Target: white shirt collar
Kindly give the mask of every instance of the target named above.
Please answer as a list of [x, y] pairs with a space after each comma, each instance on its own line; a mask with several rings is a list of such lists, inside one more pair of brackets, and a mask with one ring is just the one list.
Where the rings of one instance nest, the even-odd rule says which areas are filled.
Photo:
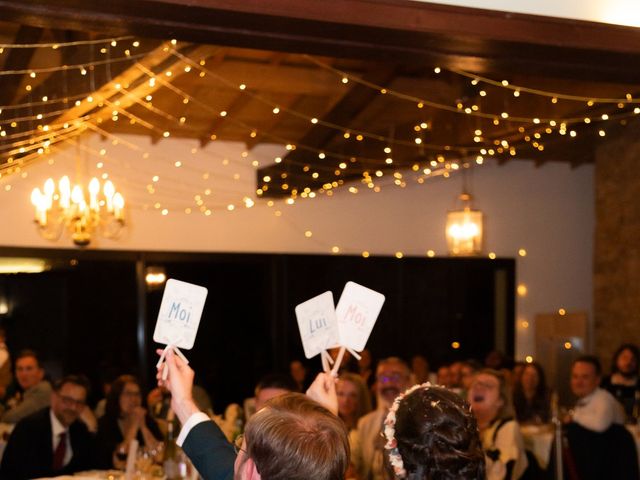
[[56, 445], [60, 434], [68, 430], [57, 418], [53, 412], [53, 411], [50, 407], [49, 411], [51, 420], [52, 428], [52, 436]]

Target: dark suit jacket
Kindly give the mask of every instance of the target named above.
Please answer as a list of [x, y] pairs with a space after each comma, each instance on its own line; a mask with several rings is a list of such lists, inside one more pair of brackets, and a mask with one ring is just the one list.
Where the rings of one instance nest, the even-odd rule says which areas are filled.
[[569, 423], [566, 428], [566, 434], [571, 452], [577, 471], [581, 480], [600, 480], [604, 479], [627, 480], [640, 480], [637, 451], [635, 441], [631, 434], [623, 425], [613, 424], [603, 432], [595, 432], [587, 429], [575, 423]]
[[203, 480], [233, 480], [234, 474], [234, 465], [236, 457], [235, 451], [233, 447], [227, 440], [222, 432], [214, 422], [210, 421], [206, 421], [198, 424], [190, 431], [185, 440], [182, 447], [198, 471]]
[[70, 462], [62, 470], [54, 471], [52, 467], [53, 461], [52, 428], [50, 416], [50, 408], [47, 407], [21, 420], [12, 431], [5, 449], [0, 467], [0, 477], [4, 480], [20, 480], [71, 474], [76, 472], [93, 468], [94, 439], [82, 422], [76, 421], [68, 429], [73, 455]]

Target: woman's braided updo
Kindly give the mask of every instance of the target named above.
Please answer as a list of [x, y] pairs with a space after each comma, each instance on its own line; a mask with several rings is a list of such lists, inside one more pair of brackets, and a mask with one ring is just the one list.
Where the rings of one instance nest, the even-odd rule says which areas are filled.
[[469, 405], [456, 394], [444, 388], [429, 386], [415, 390], [402, 399], [396, 412], [395, 435], [398, 450], [409, 480], [478, 480], [485, 478], [485, 460], [475, 418], [469, 409]]

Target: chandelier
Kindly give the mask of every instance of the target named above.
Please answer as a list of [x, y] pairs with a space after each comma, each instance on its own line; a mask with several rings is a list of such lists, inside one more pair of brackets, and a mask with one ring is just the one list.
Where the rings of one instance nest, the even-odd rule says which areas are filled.
[[124, 225], [124, 199], [121, 193], [117, 192], [113, 183], [108, 179], [101, 188], [99, 180], [95, 177], [90, 180], [87, 187], [77, 184], [72, 187], [68, 176], [64, 176], [59, 181], [57, 191], [54, 180], [50, 178], [46, 180], [42, 191], [38, 188], [33, 189], [30, 200], [35, 208], [35, 221], [39, 232], [44, 238], [54, 241], [59, 239], [64, 229], [68, 231], [74, 243], [78, 246], [85, 246], [89, 244], [95, 232], [106, 238], [116, 238]]
[[473, 209], [471, 204], [472, 196], [465, 191], [457, 198], [461, 207], [448, 212], [447, 216], [446, 233], [448, 250], [450, 255], [457, 256], [469, 256], [481, 254], [483, 246], [483, 215], [481, 211]]

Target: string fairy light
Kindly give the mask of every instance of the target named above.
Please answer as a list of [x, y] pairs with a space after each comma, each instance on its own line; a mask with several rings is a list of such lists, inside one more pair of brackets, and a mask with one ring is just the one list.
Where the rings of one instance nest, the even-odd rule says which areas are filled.
[[[0, 44], [0, 49], [23, 49], [46, 48], [54, 48], [52, 49], [64, 48], [73, 46], [92, 45], [107, 43], [112, 44], [115, 42], [130, 40], [134, 38], [133, 36], [122, 36], [118, 37], [87, 40], [82, 40], [66, 42], [44, 43], [16, 44]], [[135, 47], [139, 46], [139, 40], [132, 45]]]
[[[316, 117], [305, 114], [289, 107], [284, 107], [256, 93], [246, 89], [246, 84], [242, 83], [245, 88], [240, 89], [244, 94], [267, 105], [277, 111], [278, 113], [282, 111], [311, 123], [319, 125], [342, 132], [349, 132], [349, 134], [368, 138], [382, 142], [387, 142], [392, 141], [397, 144], [412, 147], [416, 147], [415, 142], [398, 139], [393, 139], [367, 131], [355, 129], [323, 120]], [[236, 84], [230, 81], [199, 64], [189, 57], [174, 50], [171, 53], [192, 67], [204, 72], [230, 88], [239, 88]], [[439, 151], [445, 149], [446, 145], [442, 145], [425, 143], [421, 143], [420, 147]], [[452, 150], [465, 150], [471, 147], [467, 145], [461, 146], [448, 146]]]
[[[318, 154], [322, 153], [340, 159], [351, 159], [353, 156], [319, 149], [314, 147], [302, 144], [296, 144], [292, 140], [283, 138], [263, 131], [262, 135], [284, 145], [295, 145], [296, 149], [303, 149]], [[191, 102], [212, 113], [219, 114], [217, 110], [170, 83], [159, 77], [156, 77], [157, 81], [178, 95], [189, 100]], [[224, 114], [225, 119], [250, 131], [256, 131], [257, 127], [248, 124], [235, 118], [227, 113]], [[148, 75], [152, 76], [153, 73], [141, 65], [135, 65]], [[377, 159], [362, 157], [358, 157], [362, 159], [373, 162], [377, 162]]]
[[[207, 104], [200, 101], [191, 95], [183, 91], [174, 85], [160, 77], [155, 75], [148, 69], [140, 65], [135, 66], [145, 73], [151, 78], [155, 78], [160, 83], [178, 95], [192, 102], [213, 113], [219, 113]], [[314, 147], [299, 144], [295, 147], [326, 156], [327, 154], [339, 159], [348, 160], [353, 160], [353, 156], [332, 152], [321, 151]], [[257, 130], [255, 126], [248, 125], [244, 122], [231, 118], [227, 113], [224, 118], [252, 132]], [[290, 141], [272, 134], [265, 133], [264, 136], [282, 144], [291, 145]], [[359, 157], [360, 160], [378, 165], [381, 160], [363, 157]], [[299, 162], [291, 161], [291, 164], [298, 165], [306, 167], [304, 162]], [[331, 172], [333, 169], [329, 167], [324, 168], [320, 166], [321, 170]], [[319, 193], [323, 193], [328, 188], [318, 188]], [[330, 182], [331, 188], [335, 188], [343, 183], [342, 179], [339, 184], [334, 187]], [[262, 189], [258, 189], [259, 194], [267, 188], [263, 187]], [[294, 190], [298, 189], [291, 189], [291, 195], [295, 196]]]
[[[499, 81], [461, 70], [453, 68], [447, 70], [459, 75], [474, 79], [478, 82], [482, 82], [494, 86], [514, 91], [514, 96], [519, 96], [520, 92], [525, 92], [534, 95], [547, 97], [551, 98], [553, 103], [557, 103], [557, 100], [560, 99], [585, 103], [590, 102], [593, 104], [608, 104], [613, 103], [636, 104], [640, 103], [640, 98], [635, 98], [630, 94], [626, 94], [624, 98], [612, 98], [593, 96], [586, 96], [556, 92], [539, 89], [513, 84], [504, 81]], [[517, 91], [518, 95], [515, 95]]]
[[91, 94], [91, 92], [86, 92], [75, 95], [66, 97], [48, 99], [48, 96], [44, 96], [43, 98], [47, 98], [47, 100], [38, 101], [7, 105], [0, 105], [0, 116], [4, 110], [9, 110], [25, 109], [29, 108], [47, 105], [51, 105], [59, 103], [71, 103], [76, 100], [85, 98]]
[[[149, 122], [127, 111], [126, 107], [120, 107], [117, 100], [115, 103], [105, 99], [96, 99], [97, 103], [99, 100], [113, 111], [113, 121], [117, 120], [118, 113], [128, 117], [134, 123], [138, 123], [144, 127], [149, 129], [160, 135], [166, 137], [169, 132], [165, 129], [161, 129]], [[346, 159], [350, 163], [355, 161], [355, 157], [341, 154], [337, 152], [327, 152], [324, 150], [321, 151], [314, 147], [303, 145], [297, 145], [293, 142], [278, 137], [274, 135], [260, 133], [267, 138], [271, 138], [282, 144], [286, 145], [288, 150], [293, 150], [298, 148], [307, 150], [316, 153], [321, 159], [320, 154], [324, 157], [328, 155], [340, 160], [345, 160], [340, 165], [347, 164]], [[172, 115], [159, 109], [148, 102], [143, 102], [140, 98], [136, 98], [133, 94], [134, 103], [142, 105], [150, 111], [174, 122], [184, 123], [183, 116], [179, 119]], [[425, 168], [424, 173], [429, 176], [436, 175], [441, 175], [448, 178], [449, 171], [455, 171], [459, 166], [457, 162], [443, 162], [441, 170], [429, 170], [429, 174]], [[181, 90], [169, 83], [162, 80], [163, 85], [171, 85], [171, 89], [175, 92], [180, 95], [186, 100], [192, 101], [212, 111], [211, 107], [202, 102], [197, 102], [194, 97]], [[503, 149], [508, 149], [509, 153], [515, 152], [514, 145], [509, 143], [505, 140], [500, 141], [496, 139], [487, 138], [488, 141], [499, 142], [495, 145], [502, 145], [496, 148], [496, 152], [502, 153]], [[344, 182], [341, 180], [322, 184], [324, 185], [316, 190], [321, 194], [326, 190], [328, 196], [333, 188], [343, 185]], [[357, 161], [361, 162], [363, 169], [365, 165], [368, 161], [373, 165], [380, 165], [382, 159], [374, 158], [358, 157]], [[231, 121], [249, 130], [254, 134], [257, 130], [256, 128], [227, 115], [227, 121]], [[340, 174], [339, 168], [329, 165], [322, 165], [314, 169], [330, 173], [336, 168], [336, 177]], [[361, 181], [376, 192], [379, 185], [374, 184], [372, 177], [365, 176]], [[483, 145], [477, 145], [471, 150], [469, 146], [465, 145], [465, 153], [473, 152], [477, 152], [479, 157], [482, 152], [479, 147]], [[400, 178], [394, 178], [392, 184], [402, 187], [406, 186], [406, 181]], [[356, 140], [361, 140], [367, 132], [361, 132], [350, 130]], [[453, 150], [458, 146], [445, 146], [439, 145], [435, 147], [439, 150]], [[301, 118], [305, 118], [310, 121], [314, 120], [318, 121], [317, 117], [305, 116], [301, 114]], [[291, 187], [291, 192], [292, 198], [296, 196], [298, 188]], [[119, 89], [120, 93], [128, 96], [132, 94], [125, 89]], [[613, 116], [600, 118], [602, 121], [611, 120]], [[303, 174], [293, 173], [294, 177], [302, 178]], [[381, 138], [388, 142], [387, 137], [377, 136], [376, 140]], [[151, 72], [151, 79], [160, 78]], [[343, 129], [346, 127], [330, 124], [339, 129]], [[311, 177], [318, 172], [308, 172]], [[535, 123], [536, 117], [532, 123], [539, 124], [540, 120]], [[542, 145], [540, 144], [537, 149], [541, 149]], [[490, 148], [489, 155], [493, 155]], [[424, 178], [420, 177], [417, 179], [421, 180]], [[304, 184], [304, 179], [300, 181]], [[246, 90], [246, 83], [245, 88], [240, 90]], [[302, 166], [303, 162], [298, 163]], [[282, 185], [283, 190], [286, 188]]]
[[77, 70], [79, 71], [84, 68], [89, 67], [103, 65], [109, 65], [120, 62], [137, 60], [146, 56], [150, 52], [143, 52], [138, 54], [125, 56], [126, 57], [114, 57], [104, 60], [97, 60], [79, 64], [58, 66], [56, 67], [48, 67], [24, 69], [12, 70], [4, 70], [0, 71], [0, 76], [15, 75], [21, 75], [33, 73], [39, 74], [44, 73], [49, 73], [61, 71]]
[[[529, 123], [533, 124], [535, 119], [543, 123], [550, 123], [551, 121], [569, 123], [581, 123], [584, 117], [569, 117], [565, 118], [553, 117], [529, 117], [509, 115], [505, 112], [497, 113], [487, 113], [469, 108], [465, 109], [463, 104], [458, 102], [456, 106], [448, 105], [422, 98], [379, 85], [333, 67], [310, 55], [302, 55], [312, 63], [332, 72], [338, 76], [348, 78], [353, 81], [369, 88], [378, 91], [384, 89], [386, 93], [397, 98], [416, 104], [420, 108], [427, 106], [440, 110], [446, 111], [459, 114], [494, 120], [507, 119], [511, 122], [524, 123]], [[501, 83], [502, 88], [506, 88], [511, 85], [507, 82], [506, 85]], [[558, 98], [556, 93], [550, 92], [553, 98]], [[593, 106], [593, 101], [591, 98], [591, 103]], [[519, 87], [521, 91], [523, 87]]]

